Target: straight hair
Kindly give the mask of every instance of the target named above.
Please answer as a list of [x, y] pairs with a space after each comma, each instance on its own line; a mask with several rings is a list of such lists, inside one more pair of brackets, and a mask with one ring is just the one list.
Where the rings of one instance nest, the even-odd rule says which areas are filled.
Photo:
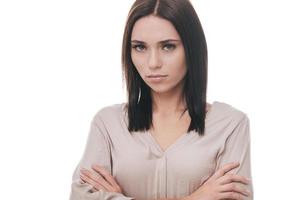
[[186, 61], [187, 72], [184, 78], [183, 97], [186, 101], [187, 107], [185, 111], [188, 110], [191, 120], [188, 130], [188, 133], [194, 129], [200, 136], [204, 134], [205, 127], [206, 107], [207, 75], [207, 46], [205, 36], [199, 19], [196, 12], [189, 0], [136, 0], [132, 6], [127, 17], [126, 24], [123, 36], [122, 49], [122, 81], [126, 80], [127, 97], [126, 110], [128, 118], [128, 131], [142, 131], [149, 130], [152, 125], [152, 106], [151, 89], [142, 79], [132, 61], [131, 54], [131, 37], [134, 24], [140, 18], [152, 15], [165, 19], [171, 22], [179, 34], [183, 43]]

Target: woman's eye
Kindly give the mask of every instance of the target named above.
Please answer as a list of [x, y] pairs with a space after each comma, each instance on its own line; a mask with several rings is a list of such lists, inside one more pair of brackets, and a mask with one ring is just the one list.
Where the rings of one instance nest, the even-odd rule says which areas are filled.
[[143, 51], [144, 47], [143, 45], [133, 45], [132, 48], [138, 51]]
[[163, 46], [165, 47], [163, 48], [168, 47], [165, 49], [170, 50], [175, 49], [175, 45], [173, 44], [167, 44]]
[[[136, 45], [131, 45], [133, 46], [131, 47], [137, 51], [142, 52], [140, 51], [145, 51], [145, 49], [146, 49], [144, 45], [138, 44]], [[177, 47], [173, 44], [165, 44], [164, 46], [163, 44], [163, 49], [169, 51], [174, 49]]]

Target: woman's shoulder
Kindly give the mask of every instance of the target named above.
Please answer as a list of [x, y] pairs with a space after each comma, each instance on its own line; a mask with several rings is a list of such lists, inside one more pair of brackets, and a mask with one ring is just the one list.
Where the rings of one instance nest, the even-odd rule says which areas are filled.
[[223, 120], [225, 121], [238, 123], [243, 120], [243, 119], [248, 118], [248, 114], [243, 110], [229, 103], [220, 101], [214, 101], [212, 104], [212, 110], [215, 111], [214, 114], [214, 119], [215, 117], [217, 121]]
[[114, 121], [118, 119], [121, 115], [125, 105], [127, 104], [123, 102], [119, 103], [105, 105], [98, 109], [94, 115], [93, 120], [110, 121]]

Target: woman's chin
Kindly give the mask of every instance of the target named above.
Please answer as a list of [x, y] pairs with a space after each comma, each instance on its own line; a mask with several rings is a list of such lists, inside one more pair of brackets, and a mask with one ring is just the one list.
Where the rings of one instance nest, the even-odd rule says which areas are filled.
[[161, 94], [166, 93], [170, 91], [170, 88], [163, 86], [150, 86], [152, 92], [159, 94]]

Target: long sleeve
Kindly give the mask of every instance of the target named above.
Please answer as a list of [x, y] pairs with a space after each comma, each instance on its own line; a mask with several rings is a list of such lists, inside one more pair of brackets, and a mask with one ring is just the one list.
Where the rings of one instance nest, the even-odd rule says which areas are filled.
[[93, 118], [90, 128], [87, 141], [83, 155], [73, 174], [71, 187], [70, 200], [130, 200], [135, 198], [127, 197], [121, 193], [100, 191], [92, 192], [92, 186], [87, 183], [82, 183], [80, 179], [80, 169], [83, 167], [87, 169], [91, 169], [92, 164], [98, 164], [104, 167], [108, 171], [112, 174], [111, 165], [111, 157], [109, 144], [108, 139], [108, 134], [102, 121], [99, 116]]
[[253, 200], [253, 190], [251, 170], [250, 140], [250, 124], [249, 119], [245, 113], [243, 117], [227, 138], [224, 144], [217, 157], [217, 163], [216, 170], [217, 170], [226, 164], [232, 162], [239, 162], [240, 166], [230, 171], [229, 173], [232, 173], [247, 177], [247, 178], [251, 179], [251, 183], [249, 185], [245, 185], [241, 183], [237, 183], [246, 188], [251, 192], [251, 196], [244, 199], [247, 200]]

